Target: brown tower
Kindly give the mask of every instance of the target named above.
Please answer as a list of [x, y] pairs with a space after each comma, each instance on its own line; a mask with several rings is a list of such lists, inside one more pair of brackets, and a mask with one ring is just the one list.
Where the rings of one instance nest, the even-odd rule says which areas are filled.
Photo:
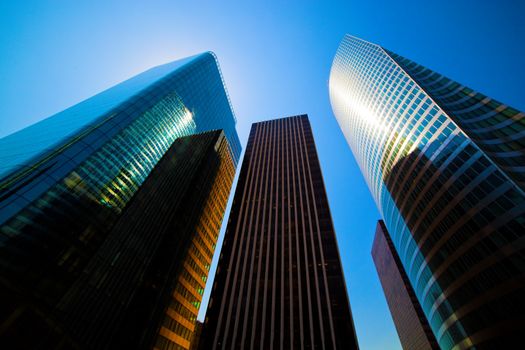
[[253, 124], [250, 134], [227, 228], [200, 343], [200, 349], [288, 349], [323, 348], [354, 349], [358, 348], [334, 230], [310, 124], [306, 115], [303, 115]]
[[399, 258], [383, 221], [381, 219], [377, 225], [375, 237], [372, 250], [372, 255], [387, 301], [398, 334], [404, 350], [439, 350], [440, 348], [430, 327], [426, 318]]

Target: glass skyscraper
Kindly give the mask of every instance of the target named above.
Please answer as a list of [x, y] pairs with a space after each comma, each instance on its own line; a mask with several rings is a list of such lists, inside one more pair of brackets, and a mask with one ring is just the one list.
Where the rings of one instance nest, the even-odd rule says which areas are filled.
[[[140, 280], [155, 268], [147, 262], [153, 251], [150, 245], [159, 244], [160, 236], [151, 239], [133, 253], [128, 250], [145, 231], [138, 228], [123, 235], [129, 240], [111, 244], [111, 240], [123, 234], [119, 229], [124, 217], [139, 200], [136, 195], [149, 178], [159, 162], [180, 137], [218, 129], [224, 130], [225, 146], [213, 146], [226, 150], [234, 168], [241, 150], [235, 127], [235, 119], [215, 56], [211, 52], [195, 56], [151, 69], [62, 112], [0, 140], [0, 287], [2, 299], [0, 303], [0, 340], [34, 341], [37, 337], [24, 337], [25, 333], [47, 335], [32, 345], [43, 347], [64, 342], [78, 345], [76, 336], [87, 344], [101, 344], [102, 335], [96, 340], [86, 325], [89, 313], [99, 309], [101, 315], [120, 316], [118, 310], [134, 300], [130, 291], [123, 287], [119, 296], [110, 292], [119, 282], [128, 287], [140, 285], [134, 278]], [[221, 220], [228, 193], [215, 194], [221, 197], [214, 205], [209, 204], [211, 212], [203, 215], [208, 228], [201, 232], [218, 231], [216, 219]], [[180, 188], [176, 198], [194, 198], [181, 196], [186, 189], [178, 180], [174, 187]], [[133, 276], [132, 266], [141, 266], [143, 275]], [[119, 278], [109, 278], [120, 265], [123, 270]], [[88, 296], [79, 294], [80, 286], [92, 291]], [[232, 180], [233, 174], [230, 168], [221, 178]], [[208, 249], [215, 249], [214, 238], [206, 243]], [[110, 327], [120, 326], [98, 317]], [[84, 305], [77, 300], [90, 300], [94, 303]], [[197, 270], [207, 273], [208, 266]], [[149, 252], [142, 260], [140, 253]], [[192, 149], [186, 146], [186, 156]], [[202, 279], [202, 273], [197, 273], [197, 278]], [[124, 257], [132, 259], [122, 263]], [[187, 220], [188, 214], [179, 220]], [[200, 287], [204, 283], [193, 282]]]
[[211, 131], [176, 139], [142, 184], [111, 229], [101, 246], [57, 306], [61, 327], [67, 335], [76, 341], [80, 348], [99, 349], [156, 348], [160, 350], [191, 348], [196, 320], [235, 170], [228, 143], [222, 131]]
[[525, 145], [525, 131], [524, 114], [376, 45], [351, 36], [345, 36], [338, 49], [330, 72], [329, 91], [334, 113], [367, 182], [392, 239], [395, 248], [436, 338], [443, 349], [486, 349], [503, 348], [525, 341], [525, 197], [523, 184]]

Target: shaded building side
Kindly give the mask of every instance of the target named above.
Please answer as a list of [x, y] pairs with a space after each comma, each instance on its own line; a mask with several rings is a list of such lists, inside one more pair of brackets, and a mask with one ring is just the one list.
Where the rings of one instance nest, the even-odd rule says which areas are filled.
[[[201, 335], [202, 323], [196, 321], [200, 307], [219, 233], [235, 173], [235, 166], [228, 149], [228, 144], [225, 138], [221, 138], [216, 143], [215, 150], [219, 158], [219, 163], [217, 173], [214, 177], [209, 194], [206, 195], [206, 186], [195, 185], [190, 188], [190, 197], [196, 197], [199, 190], [205, 198], [204, 203], [198, 203], [195, 212], [198, 218], [195, 224], [188, 227], [189, 231], [190, 242], [186, 252], [181, 255], [183, 261], [176, 279], [176, 286], [171, 293], [164, 317], [158, 332], [155, 342], [154, 349], [163, 350], [169, 350], [175, 348], [196, 349]], [[208, 159], [206, 166], [212, 167], [214, 159]], [[185, 212], [190, 201], [184, 201]]]
[[[189, 349], [195, 322], [209, 268], [234, 172], [234, 164], [226, 139], [221, 130], [177, 139], [147, 177], [109, 231], [107, 237], [81, 274], [57, 305], [55, 310], [36, 308], [36, 312], [51, 320], [53, 325], [35, 333], [42, 339], [51, 341], [44, 348], [60, 348], [65, 339], [78, 349], [138, 348], [147, 349], [153, 347], [156, 338], [160, 338], [160, 349], [167, 348], [161, 342], [174, 343], [185, 349]], [[4, 344], [21, 344], [20, 333], [31, 324], [26, 317], [18, 317], [3, 335]], [[27, 340], [27, 346], [39, 348], [33, 338]], [[204, 251], [203, 255], [196, 256], [198, 249]]]
[[439, 350], [440, 348], [434, 336], [426, 318], [399, 258], [383, 221], [381, 219], [377, 225], [372, 251], [372, 255], [384, 293], [402, 345], [404, 350]]

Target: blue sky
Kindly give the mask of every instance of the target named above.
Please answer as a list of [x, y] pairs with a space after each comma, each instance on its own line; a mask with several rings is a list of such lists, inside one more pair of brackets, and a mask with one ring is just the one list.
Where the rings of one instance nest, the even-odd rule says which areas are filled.
[[238, 132], [244, 145], [252, 122], [308, 112], [312, 124], [337, 234], [357, 332], [362, 349], [401, 349], [389, 314], [370, 254], [375, 225], [379, 216], [368, 190], [331, 111], [327, 85], [330, 66], [337, 47], [344, 34], [348, 33], [379, 44], [516, 108], [525, 110], [523, 83], [525, 79], [525, 2], [520, 0], [482, 1], [372, 1], [210, 1], [18, 1], [0, 0], [0, 137], [38, 121], [153, 66], [210, 49], [217, 54], [238, 120]]

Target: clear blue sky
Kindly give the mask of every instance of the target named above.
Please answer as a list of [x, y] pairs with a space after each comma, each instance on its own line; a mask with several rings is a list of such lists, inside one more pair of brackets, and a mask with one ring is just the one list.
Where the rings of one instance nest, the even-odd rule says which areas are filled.
[[525, 79], [525, 2], [521, 0], [479, 1], [390, 1], [386, 0], [316, 1], [189, 1], [20, 1], [0, 0], [0, 137], [38, 121], [153, 66], [210, 49], [217, 53], [238, 120], [238, 131], [244, 146], [251, 122], [308, 112], [312, 123], [338, 238], [358, 336], [362, 349], [401, 349], [370, 255], [375, 224], [379, 216], [365, 183], [333, 116], [329, 102], [327, 84], [330, 66], [340, 40], [347, 33], [375, 42], [517, 108], [525, 111], [524, 83]]

